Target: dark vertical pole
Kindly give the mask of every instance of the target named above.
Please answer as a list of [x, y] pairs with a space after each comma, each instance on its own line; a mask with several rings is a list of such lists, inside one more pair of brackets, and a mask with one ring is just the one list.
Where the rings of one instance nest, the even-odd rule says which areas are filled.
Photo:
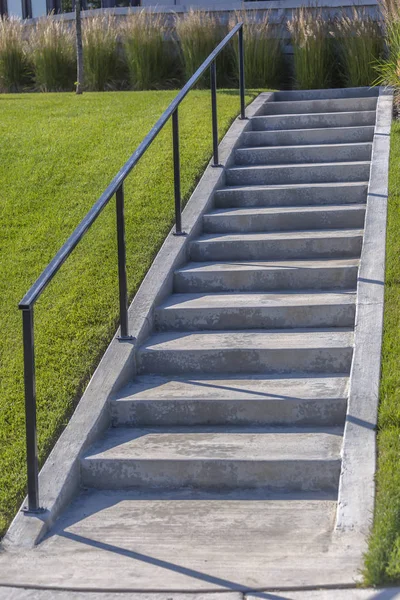
[[24, 309], [22, 313], [23, 323], [24, 374], [25, 394], [26, 439], [27, 461], [28, 493], [28, 504], [27, 511], [36, 513], [39, 509], [38, 464], [37, 432], [36, 417], [36, 393], [35, 370], [33, 308], [28, 309]]
[[124, 194], [123, 185], [122, 182], [116, 193], [116, 206], [117, 228], [118, 265], [119, 283], [120, 324], [121, 339], [128, 338], [128, 297], [127, 286], [126, 263], [125, 225], [124, 214]]
[[181, 210], [181, 198], [180, 175], [180, 160], [179, 135], [178, 108], [176, 108], [172, 115], [172, 125], [173, 147], [174, 178], [174, 187], [175, 209], [175, 235], [182, 235]]
[[211, 95], [212, 113], [212, 124], [213, 146], [213, 166], [219, 166], [218, 145], [218, 132], [217, 109], [217, 86], [216, 65], [216, 61], [214, 60], [211, 65], [210, 70]]
[[239, 36], [238, 40], [239, 46], [239, 77], [240, 99], [241, 115], [241, 119], [246, 119], [245, 112], [245, 85], [244, 62], [244, 54], [243, 31], [243, 25], [239, 30], [238, 34]]

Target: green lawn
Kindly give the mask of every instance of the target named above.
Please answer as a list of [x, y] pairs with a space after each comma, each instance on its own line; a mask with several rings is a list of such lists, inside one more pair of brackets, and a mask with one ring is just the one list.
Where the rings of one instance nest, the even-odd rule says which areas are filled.
[[384, 331], [378, 427], [378, 457], [377, 490], [374, 524], [365, 566], [365, 584], [400, 583], [400, 122], [392, 125], [391, 144], [387, 241]]
[[[26, 483], [21, 316], [17, 308], [18, 302], [176, 94], [172, 91], [145, 92], [87, 93], [80, 97], [73, 94], [28, 94], [0, 96], [0, 403], [0, 536], [4, 531], [23, 497]], [[118, 317], [118, 300], [115, 221], [115, 203], [111, 202], [40, 299], [35, 314], [38, 404], [38, 425], [40, 460], [44, 460], [67, 420], [96, 365], [115, 331]], [[127, 245], [129, 290], [132, 297], [173, 222], [173, 197], [171, 127], [168, 125], [130, 176], [126, 188]], [[211, 155], [210, 93], [206, 91], [193, 91], [180, 108], [182, 179], [182, 195], [188, 197]], [[239, 97], [233, 91], [220, 91], [218, 113], [221, 137], [239, 111]], [[247, 102], [256, 96], [255, 92], [247, 95]]]

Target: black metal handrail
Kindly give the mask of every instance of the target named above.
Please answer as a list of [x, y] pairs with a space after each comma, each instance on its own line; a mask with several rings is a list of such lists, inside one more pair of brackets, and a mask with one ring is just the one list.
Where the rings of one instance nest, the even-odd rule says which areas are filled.
[[116, 196], [117, 242], [118, 260], [120, 321], [120, 340], [131, 340], [128, 330], [128, 292], [126, 272], [125, 225], [124, 212], [124, 180], [172, 116], [172, 130], [174, 175], [175, 223], [175, 235], [186, 235], [182, 229], [181, 212], [179, 130], [178, 111], [179, 105], [207, 69], [210, 68], [213, 149], [213, 166], [219, 167], [218, 146], [217, 99], [216, 58], [235, 35], [238, 34], [239, 60], [240, 117], [245, 120], [245, 92], [244, 69], [243, 23], [238, 23], [221, 42], [201, 65], [177, 95], [103, 193], [19, 303], [19, 307], [22, 311], [23, 329], [25, 403], [28, 494], [28, 506], [23, 509], [27, 512], [34, 513], [41, 512], [39, 498], [37, 428], [36, 421], [36, 394], [34, 340], [34, 304], [68, 257], [114, 195]]

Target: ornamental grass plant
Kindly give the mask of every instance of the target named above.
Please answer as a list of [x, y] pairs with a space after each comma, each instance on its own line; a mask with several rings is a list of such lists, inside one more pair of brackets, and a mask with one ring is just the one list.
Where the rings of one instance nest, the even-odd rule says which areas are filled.
[[32, 56], [34, 68], [34, 78], [37, 89], [44, 92], [67, 91], [73, 91], [74, 83], [76, 76], [76, 64], [74, 40], [74, 30], [62, 20], [55, 20], [51, 17], [44, 17], [38, 21], [31, 30], [29, 38], [29, 45], [32, 52]]
[[377, 77], [374, 83], [380, 85], [387, 85], [393, 87], [397, 92], [400, 88], [400, 5], [398, 0], [380, 0], [380, 8], [383, 18], [383, 26], [386, 45], [386, 56], [375, 62], [375, 70]]
[[[190, 9], [187, 13], [176, 18], [176, 33], [184, 67], [184, 74], [185, 80], [188, 80], [202, 63], [228, 33], [228, 26], [220, 23], [217, 17], [209, 13], [197, 10]], [[232, 83], [233, 75], [233, 55], [232, 46], [230, 45], [223, 50], [216, 60], [217, 68], [217, 81], [219, 86], [227, 86]], [[199, 81], [198, 87], [208, 87], [209, 83], [209, 74], [207, 71]]]
[[24, 24], [18, 19], [14, 18], [0, 17], [0, 91], [5, 92], [21, 92], [29, 82], [29, 66], [27, 57], [26, 46], [24, 39]]
[[346, 87], [371, 86], [376, 78], [376, 62], [383, 58], [384, 42], [381, 26], [378, 21], [372, 19], [366, 12], [364, 8], [352, 7], [350, 15], [345, 13], [335, 21], [334, 31], [340, 63], [341, 74]]
[[167, 39], [172, 36], [170, 29], [166, 26], [165, 19], [162, 14], [143, 11], [128, 14], [121, 26], [121, 34], [123, 43], [125, 60], [129, 76], [130, 88], [136, 90], [146, 90], [167, 88], [177, 84], [179, 69], [178, 61], [173, 43]]
[[[245, 50], [244, 56], [245, 68], [245, 79], [246, 85], [252, 88], [274, 87], [278, 85], [281, 77], [283, 62], [282, 41], [282, 22], [274, 26], [271, 22], [269, 11], [255, 20], [245, 11], [238, 11], [230, 22], [231, 27], [235, 26], [238, 22], [243, 22], [244, 26], [243, 30]], [[233, 43], [235, 72], [238, 72], [239, 66], [239, 53], [237, 39]]]
[[316, 89], [328, 87], [331, 83], [331, 65], [332, 59], [331, 36], [331, 22], [323, 17], [321, 10], [317, 7], [302, 7], [294, 10], [291, 20], [287, 22], [287, 27], [292, 37], [294, 65], [294, 78], [296, 89]]
[[101, 91], [115, 89], [120, 85], [119, 81], [120, 77], [121, 59], [118, 50], [118, 31], [117, 20], [113, 15], [107, 14], [99, 14], [101, 15], [92, 16], [84, 20], [82, 28], [83, 42], [84, 66], [84, 80], [86, 88], [93, 91]]

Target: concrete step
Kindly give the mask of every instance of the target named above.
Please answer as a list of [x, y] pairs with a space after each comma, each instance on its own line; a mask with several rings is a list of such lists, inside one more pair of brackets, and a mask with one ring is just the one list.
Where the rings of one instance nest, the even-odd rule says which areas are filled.
[[190, 243], [190, 254], [193, 261], [221, 261], [246, 260], [291, 259], [329, 258], [358, 258], [361, 252], [363, 233], [361, 229], [341, 229], [335, 230], [288, 231], [284, 232], [240, 234], [206, 234]]
[[276, 165], [251, 166], [233, 167], [226, 170], [226, 184], [230, 186], [243, 185], [301, 184], [318, 183], [351, 182], [365, 181], [369, 179], [370, 167], [370, 161], [355, 161], [351, 162], [330, 162]]
[[[357, 547], [347, 545], [342, 552], [337, 548], [336, 535], [332, 535], [335, 522], [337, 492], [266, 493], [264, 489], [212, 491], [196, 489], [170, 490], [91, 490], [82, 491], [55, 523], [51, 532], [27, 557], [21, 552], [2, 552], [3, 571], [10, 582], [19, 582], [20, 586], [54, 588], [47, 591], [26, 590], [26, 595], [3, 596], [3, 600], [119, 600], [191, 600], [238, 600], [249, 590], [297, 589], [301, 581], [314, 588], [345, 586], [352, 582], [360, 567], [360, 555]], [[293, 597], [296, 592], [262, 592], [265, 598]], [[307, 600], [320, 596], [319, 592], [304, 593]], [[67, 581], [68, 589], [78, 589], [82, 592], [54, 591], [59, 588], [65, 589]], [[340, 592], [334, 593], [330, 598], [338, 600]], [[235, 595], [214, 592], [231, 592], [237, 590]], [[99, 592], [84, 590], [109, 590]]]
[[153, 376], [141, 376], [120, 391], [110, 404], [113, 425], [138, 427], [157, 426], [229, 425], [256, 426], [344, 426], [346, 412], [348, 391], [348, 376], [321, 376], [310, 374], [309, 377], [287, 377], [256, 375], [232, 376], [228, 378], [192, 376], [184, 378], [166, 378]]
[[341, 112], [362, 111], [376, 111], [377, 97], [355, 97], [353, 98], [337, 98], [294, 100], [288, 100], [272, 101], [266, 102], [263, 106], [260, 114], [265, 115], [273, 115], [329, 113]]
[[329, 205], [318, 206], [266, 208], [246, 208], [218, 209], [203, 216], [203, 232], [208, 233], [234, 232], [238, 233], [289, 230], [333, 229], [343, 227], [350, 228], [362, 228], [364, 223], [366, 204], [349, 204], [333, 206]]
[[202, 293], [219, 292], [260, 291], [314, 289], [356, 289], [358, 268], [359, 263], [358, 259], [325, 259], [319, 260], [236, 261], [232, 262], [189, 263], [175, 272], [174, 277], [174, 290], [179, 293]]
[[349, 328], [326, 328], [324, 329], [274, 329], [203, 332], [177, 332], [159, 333], [152, 336], [137, 350], [137, 373], [142, 374], [234, 373], [349, 373], [353, 348], [353, 331]]
[[313, 291], [311, 292], [280, 292], [246, 293], [173, 294], [160, 306], [156, 308], [156, 328], [160, 331], [183, 331], [253, 329], [267, 328], [269, 329], [282, 328], [349, 327], [354, 326], [356, 291], [343, 291], [329, 292]]
[[368, 182], [333, 182], [309, 184], [267, 185], [259, 186], [253, 185], [243, 186], [225, 187], [217, 191], [214, 196], [215, 206], [221, 208], [268, 206], [291, 206], [336, 204], [365, 203], [367, 198]]
[[252, 130], [254, 131], [299, 129], [312, 128], [347, 127], [366, 126], [375, 125], [376, 113], [374, 109], [369, 111], [365, 111], [343, 112], [304, 114], [269, 115], [252, 117], [250, 121]]
[[340, 471], [340, 454], [342, 439], [342, 428], [315, 429], [311, 428], [202, 428], [181, 427], [148, 429], [116, 428], [108, 430], [102, 440], [95, 444], [81, 462], [83, 486], [106, 489], [153, 488], [176, 489], [182, 488], [225, 489], [237, 489], [262, 488], [266, 490], [303, 491], [333, 491], [337, 489]]
[[245, 147], [264, 146], [285, 146], [317, 144], [323, 145], [328, 144], [359, 143], [372, 142], [374, 133], [374, 126], [358, 126], [354, 127], [333, 127], [325, 129], [321, 128], [313, 129], [295, 129], [271, 131], [249, 131], [242, 134], [241, 141]]
[[240, 165], [292, 164], [303, 163], [308, 163], [362, 161], [370, 161], [372, 150], [372, 143], [367, 142], [365, 143], [352, 143], [316, 145], [305, 145], [287, 146], [240, 148], [236, 149], [235, 154], [235, 164]]
[[322, 99], [327, 100], [345, 98], [360, 98], [377, 97], [379, 94], [379, 88], [373, 87], [355, 87], [353, 88], [348, 88], [342, 89], [338, 88], [309, 90], [301, 90], [279, 91], [274, 93], [273, 101], [298, 101]]

